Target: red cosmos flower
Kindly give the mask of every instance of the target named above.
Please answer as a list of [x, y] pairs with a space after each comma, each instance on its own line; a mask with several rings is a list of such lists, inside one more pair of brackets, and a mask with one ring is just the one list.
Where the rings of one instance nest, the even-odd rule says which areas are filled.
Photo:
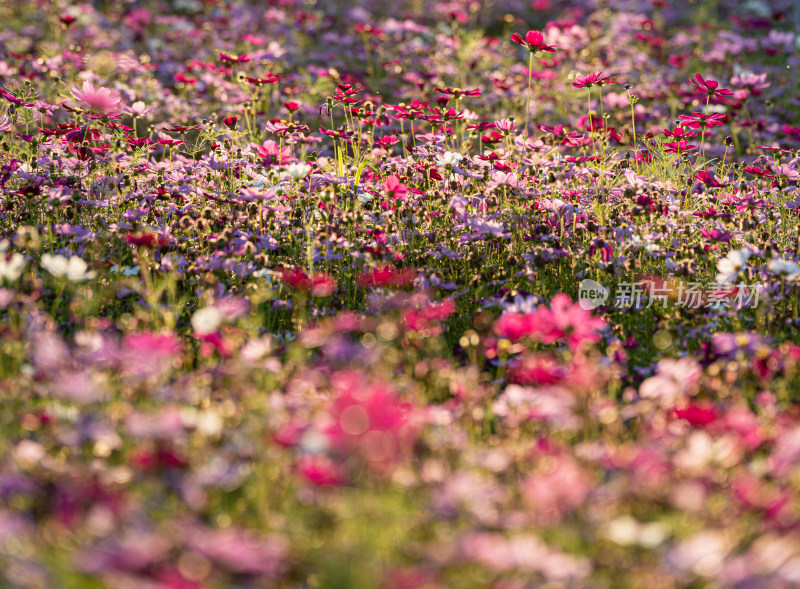
[[319, 130], [323, 134], [332, 137], [346, 140], [347, 142], [355, 133], [352, 131], [345, 131], [343, 127], [338, 130], [328, 130], [321, 126]]
[[235, 130], [237, 126], [238, 120], [238, 116], [230, 116], [223, 119], [223, 123], [231, 130]]
[[155, 149], [153, 141], [146, 137], [140, 137], [134, 138], [129, 136], [126, 140], [127, 144], [132, 148], [145, 148], [149, 150], [153, 150]]
[[337, 102], [351, 104], [359, 104], [365, 101], [363, 99], [352, 98], [361, 92], [361, 89], [356, 88], [351, 84], [337, 84], [335, 95], [331, 97], [334, 102]]
[[714, 405], [689, 405], [684, 408], [673, 410], [677, 418], [688, 421], [691, 425], [703, 427], [717, 420], [718, 416]]
[[462, 96], [475, 97], [481, 96], [481, 89], [479, 88], [469, 90], [458, 88], [443, 88], [435, 87], [433, 91], [453, 96], [453, 97], [458, 98]]
[[464, 119], [464, 110], [458, 111], [451, 107], [446, 111], [443, 109], [435, 109], [429, 106], [428, 110], [435, 114], [428, 116], [422, 118], [431, 122], [435, 122], [439, 120], [444, 121]]
[[675, 142], [668, 142], [663, 144], [665, 148], [665, 153], [684, 153], [696, 149], [696, 145], [688, 145], [686, 140], [683, 140]]
[[696, 112], [689, 115], [680, 115], [680, 124], [685, 127], [697, 129], [703, 127], [708, 128], [712, 128], [716, 126], [721, 126], [725, 123], [723, 121], [726, 115], [722, 113], [713, 113], [709, 114]]
[[403, 322], [408, 329], [415, 331], [430, 330], [432, 334], [437, 335], [441, 333], [441, 327], [431, 323], [439, 322], [448, 318], [457, 309], [455, 304], [451, 299], [446, 299], [439, 303], [433, 303], [419, 311], [412, 309], [405, 312], [403, 316]]
[[160, 445], [158, 448], [152, 451], [141, 449], [134, 450], [131, 455], [131, 461], [133, 465], [141, 469], [151, 471], [160, 470], [177, 469], [184, 468], [188, 463], [177, 451], [168, 445]]
[[197, 82], [197, 78], [187, 76], [183, 73], [179, 73], [174, 75], [174, 80], [178, 83], [193, 85]]
[[194, 126], [176, 126], [165, 128], [164, 131], [169, 132], [174, 132], [183, 134], [189, 131], [199, 130], [201, 125], [196, 125]]
[[247, 54], [244, 54], [240, 56], [226, 54], [222, 52], [218, 52], [218, 61], [226, 63], [247, 63], [251, 61], [251, 60]]
[[763, 169], [759, 166], [754, 165], [752, 166], [748, 166], [744, 167], [744, 171], [749, 174], [764, 178], [773, 176], [772, 172], [768, 169]]
[[416, 276], [415, 270], [409, 268], [399, 269], [392, 266], [386, 266], [369, 271], [365, 271], [358, 277], [357, 282], [361, 287], [376, 286], [380, 287], [387, 286], [397, 287], [406, 285], [412, 282]]
[[264, 77], [260, 78], [245, 76], [244, 80], [248, 83], [256, 86], [260, 86], [266, 84], [273, 84], [278, 81], [278, 77], [272, 74], [265, 74]]
[[375, 140], [375, 143], [385, 149], [387, 149], [392, 146], [397, 144], [400, 141], [396, 135], [390, 135], [384, 136], [379, 138]]
[[663, 132], [666, 136], [674, 138], [679, 140], [693, 138], [697, 134], [682, 127], [677, 127], [672, 131], [664, 128]]
[[695, 87], [698, 93], [706, 94], [710, 97], [715, 97], [722, 101], [726, 101], [728, 96], [732, 96], [733, 92], [727, 89], [719, 88], [719, 82], [712, 80], [704, 80], [702, 76], [697, 72], [690, 80]]
[[99, 140], [101, 136], [101, 132], [97, 129], [90, 128], [88, 123], [80, 128], [76, 128], [71, 130], [67, 130], [65, 137], [67, 140], [73, 143], [81, 143], [85, 141], [90, 141]]
[[[706, 171], [700, 170], [695, 173], [692, 177], [699, 183], [702, 183], [709, 187], [715, 188], [723, 186], [719, 182]], [[708, 209], [711, 211], [712, 209]]]
[[132, 245], [152, 249], [169, 246], [171, 242], [170, 238], [166, 236], [146, 233], [136, 234], [130, 233], [126, 235], [126, 243]]
[[308, 481], [317, 486], [337, 486], [343, 484], [345, 480], [345, 473], [343, 468], [327, 456], [306, 455], [300, 460], [297, 466], [298, 472]]
[[425, 115], [425, 109], [429, 103], [427, 102], [422, 102], [415, 100], [409, 105], [402, 104], [389, 106], [390, 108], [398, 114], [393, 115], [394, 119], [414, 120]]
[[612, 76], [607, 76], [603, 75], [603, 72], [595, 72], [585, 76], [581, 75], [577, 75], [572, 85], [576, 88], [590, 88], [594, 86], [602, 87], [603, 85], [616, 83]]
[[489, 144], [489, 145], [493, 144], [498, 143], [503, 139], [504, 135], [499, 131], [493, 130], [490, 135], [481, 135], [481, 141], [485, 144]]
[[309, 276], [302, 268], [297, 267], [289, 269], [280, 269], [281, 279], [293, 289], [299, 292], [309, 293], [315, 297], [323, 297], [332, 294], [336, 289], [336, 280], [330, 275], [323, 272], [314, 273]]
[[531, 354], [523, 357], [513, 364], [510, 371], [509, 377], [512, 382], [523, 385], [549, 385], [554, 384], [563, 379], [566, 374], [566, 368], [559, 363], [553, 356], [546, 354]]
[[555, 52], [556, 48], [555, 46], [549, 46], [544, 43], [544, 35], [539, 31], [535, 30], [531, 30], [526, 33], [524, 40], [522, 36], [516, 33], [512, 33], [510, 36], [511, 41], [526, 48], [532, 52], [538, 51]]
[[283, 102], [282, 104], [289, 112], [293, 112], [297, 111], [300, 107], [300, 104], [296, 102]]

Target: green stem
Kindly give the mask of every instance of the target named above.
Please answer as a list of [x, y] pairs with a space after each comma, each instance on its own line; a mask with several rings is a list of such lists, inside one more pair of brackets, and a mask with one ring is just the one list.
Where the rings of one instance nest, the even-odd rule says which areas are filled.
[[534, 57], [533, 52], [530, 52], [529, 57], [529, 65], [528, 88], [528, 94], [526, 111], [525, 128], [525, 139], [526, 141], [529, 133], [528, 128], [529, 122], [530, 108], [532, 93], [532, 79], [533, 57]]
[[593, 128], [593, 121], [591, 107], [591, 90], [590, 86], [587, 90], [587, 107], [590, 124], [589, 132], [592, 139], [593, 152], [595, 159], [597, 156], [595, 138]]

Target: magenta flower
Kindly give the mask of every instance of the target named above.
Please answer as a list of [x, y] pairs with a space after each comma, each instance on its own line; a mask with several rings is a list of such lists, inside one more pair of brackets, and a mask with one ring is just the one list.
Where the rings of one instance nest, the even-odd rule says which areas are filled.
[[572, 85], [576, 88], [590, 88], [594, 86], [602, 86], [608, 84], [614, 84], [615, 82], [612, 76], [607, 76], [602, 73], [604, 72], [595, 72], [585, 76], [580, 74], [576, 76], [575, 81]]
[[599, 341], [600, 336], [597, 332], [605, 327], [606, 323], [602, 318], [593, 316], [590, 311], [585, 310], [578, 303], [573, 303], [568, 295], [561, 293], [554, 296], [551, 302], [550, 309], [541, 306], [537, 311], [541, 321], [545, 328], [544, 343], [553, 343], [559, 340], [565, 340], [572, 349], [576, 349], [584, 342], [593, 343]]
[[121, 101], [120, 97], [115, 91], [103, 87], [95, 88], [91, 82], [85, 80], [82, 91], [77, 86], [73, 86], [72, 91], [72, 96], [90, 110], [96, 112], [112, 112], [118, 109]]
[[689, 115], [679, 115], [681, 126], [697, 129], [702, 127], [711, 128], [724, 125], [723, 121], [726, 115], [722, 113], [713, 113], [709, 114], [696, 112]]
[[289, 162], [291, 158], [291, 151], [289, 146], [280, 147], [278, 143], [272, 140], [266, 140], [260, 145], [254, 144], [250, 144], [250, 147], [256, 151], [257, 155], [264, 159], [269, 163], [285, 164]]
[[728, 96], [732, 96], [733, 92], [727, 89], [719, 88], [719, 82], [712, 80], [706, 80], [697, 72], [690, 80], [695, 87], [698, 93], [706, 94], [711, 97], [712, 95], [722, 101], [726, 101]]
[[401, 182], [396, 176], [390, 175], [386, 180], [384, 187], [387, 194], [389, 196], [394, 200], [406, 200], [408, 189], [406, 185]]
[[672, 142], [667, 142], [663, 144], [665, 148], [665, 153], [684, 153], [696, 149], [696, 145], [690, 145], [684, 140], [680, 141]]
[[510, 38], [513, 42], [526, 48], [532, 52], [538, 51], [555, 52], [556, 48], [555, 46], [549, 46], [544, 43], [544, 35], [539, 31], [531, 30], [526, 33], [524, 40], [521, 35], [514, 33], [510, 34]]

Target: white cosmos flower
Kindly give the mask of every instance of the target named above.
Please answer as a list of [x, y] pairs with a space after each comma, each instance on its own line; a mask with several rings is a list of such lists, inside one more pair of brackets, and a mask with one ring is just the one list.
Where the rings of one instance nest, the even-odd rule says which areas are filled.
[[303, 163], [294, 163], [287, 166], [287, 171], [292, 178], [297, 181], [301, 180], [307, 176], [310, 172], [312, 167], [307, 164]]
[[69, 258], [59, 255], [43, 254], [41, 261], [41, 266], [54, 276], [61, 278], [66, 278], [72, 282], [79, 282], [93, 278], [97, 274], [92, 271], [88, 271], [88, 263], [78, 256], [73, 256]]
[[194, 332], [199, 335], [206, 335], [216, 332], [223, 320], [223, 316], [219, 309], [214, 306], [209, 306], [198, 310], [193, 315], [191, 321]]
[[718, 271], [717, 282], [734, 282], [738, 276], [740, 271], [746, 267], [748, 260], [752, 253], [749, 249], [743, 248], [739, 250], [733, 250], [724, 258], [718, 261], [717, 266]]
[[7, 258], [3, 255], [0, 255], [0, 284], [4, 279], [10, 282], [16, 281], [20, 277], [25, 264], [23, 255], [19, 253], [15, 253]]
[[445, 152], [436, 156], [436, 160], [439, 165], [444, 166], [450, 165], [452, 166], [456, 166], [463, 160], [463, 155], [456, 152], [449, 151], [445, 151]]
[[775, 257], [769, 262], [767, 266], [770, 272], [777, 275], [788, 278], [790, 280], [794, 280], [800, 277], [800, 267], [797, 263], [777, 257]]

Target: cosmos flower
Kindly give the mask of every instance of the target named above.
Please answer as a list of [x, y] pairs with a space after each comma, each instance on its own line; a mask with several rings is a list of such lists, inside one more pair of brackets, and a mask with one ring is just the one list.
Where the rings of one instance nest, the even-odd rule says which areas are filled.
[[116, 111], [119, 107], [121, 100], [120, 96], [112, 90], [104, 87], [95, 88], [93, 84], [88, 81], [84, 81], [82, 90], [73, 85], [71, 94], [75, 99], [89, 110], [96, 112], [106, 113]]
[[544, 42], [544, 36], [540, 31], [534, 30], [529, 30], [526, 34], [524, 38], [520, 35], [516, 33], [512, 33], [510, 36], [511, 41], [526, 48], [527, 49], [532, 52], [538, 51], [551, 52], [555, 52], [556, 47], [546, 45]]
[[705, 80], [698, 72], [691, 79], [692, 84], [695, 86], [697, 93], [706, 94], [710, 97], [715, 97], [722, 101], [726, 101], [728, 97], [733, 95], [733, 92], [727, 89], [719, 88], [719, 82], [712, 80]]
[[71, 282], [80, 282], [94, 278], [96, 273], [92, 271], [88, 271], [88, 263], [78, 256], [73, 256], [69, 258], [59, 255], [43, 254], [41, 260], [41, 266], [55, 277], [66, 278]]
[[800, 267], [796, 262], [777, 257], [774, 257], [767, 265], [768, 269], [772, 273], [790, 280], [797, 280], [800, 276]]
[[21, 275], [25, 265], [24, 257], [19, 253], [14, 253], [7, 257], [5, 254], [0, 254], [0, 283], [4, 280], [10, 282], [16, 281]]
[[730, 251], [726, 257], [722, 258], [717, 264], [718, 273], [716, 278], [717, 282], [734, 282], [737, 278], [742, 270], [747, 266], [747, 262], [752, 253], [749, 249], [744, 248]]
[[572, 85], [576, 88], [590, 88], [594, 86], [602, 87], [603, 85], [614, 84], [615, 82], [612, 76], [603, 74], [603, 72], [595, 72], [584, 76], [580, 74], [576, 75], [575, 80]]
[[679, 117], [681, 126], [697, 129], [702, 127], [711, 128], [718, 126], [722, 126], [726, 115], [723, 113], [700, 113], [696, 112], [689, 115], [680, 115]]

